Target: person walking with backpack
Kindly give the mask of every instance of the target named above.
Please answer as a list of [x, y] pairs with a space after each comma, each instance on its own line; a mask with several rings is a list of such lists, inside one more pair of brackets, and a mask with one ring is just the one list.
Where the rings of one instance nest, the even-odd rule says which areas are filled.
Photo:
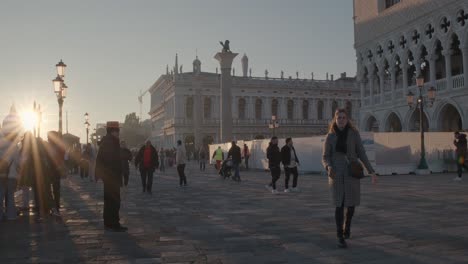
[[150, 140], [146, 140], [146, 145], [141, 147], [137, 156], [135, 159], [135, 167], [139, 167], [142, 182], [143, 192], [144, 193], [152, 194], [153, 175], [155, 171], [159, 166], [159, 159], [158, 154], [156, 148], [152, 145]]
[[206, 167], [206, 163], [207, 157], [208, 155], [205, 147], [203, 145], [201, 148], [200, 146], [199, 156], [198, 154], [199, 159], [200, 171], [205, 171]]
[[[360, 204], [360, 179], [353, 175], [351, 168], [352, 164], [362, 162], [372, 177], [372, 183], [376, 183], [377, 177], [368, 159], [358, 131], [348, 119], [348, 115], [345, 109], [337, 109], [335, 113], [332, 121], [329, 125], [329, 130], [323, 147], [322, 164], [328, 173], [329, 187], [331, 190], [333, 204], [335, 208], [335, 218], [338, 243], [338, 247], [343, 248], [348, 247], [345, 239], [349, 239], [351, 235], [351, 222], [355, 211], [355, 207]], [[345, 219], [344, 212], [345, 206], [347, 208]]]
[[176, 155], [176, 159], [177, 169], [180, 181], [179, 180], [180, 187], [185, 186], [187, 186], [187, 181], [185, 173], [186, 159], [186, 152], [184, 147], [182, 144], [181, 140], [178, 140], [177, 143]]
[[235, 141], [232, 141], [231, 146], [231, 147], [228, 152], [227, 159], [232, 158], [232, 166], [234, 170], [234, 175], [233, 180], [239, 182], [241, 181], [239, 173], [240, 168], [240, 164], [242, 160], [241, 155], [241, 150], [239, 146], [237, 146]]
[[278, 139], [275, 135], [271, 140], [267, 149], [267, 154], [268, 164], [271, 174], [272, 179], [270, 184], [265, 187], [272, 192], [274, 194], [278, 194], [278, 192], [276, 188], [276, 183], [280, 177], [281, 173], [281, 167], [280, 169], [281, 161], [281, 154], [280, 150], [278, 146]]
[[467, 142], [466, 135], [457, 131], [457, 132], [454, 133], [455, 138], [453, 142], [456, 148], [456, 151], [455, 149], [457, 160], [456, 158], [457, 164], [457, 172], [458, 176], [453, 180], [457, 181], [461, 181], [462, 179], [462, 172], [463, 168], [468, 171], [468, 166], [465, 161], [467, 153]]
[[284, 192], [286, 193], [290, 192], [289, 187], [289, 183], [290, 175], [293, 174], [293, 185], [291, 191], [296, 192], [300, 191], [297, 187], [298, 177], [298, 170], [297, 166], [299, 165], [299, 161], [291, 138], [286, 138], [286, 145], [282, 147], [281, 152], [282, 157], [282, 161], [285, 172], [285, 187]]

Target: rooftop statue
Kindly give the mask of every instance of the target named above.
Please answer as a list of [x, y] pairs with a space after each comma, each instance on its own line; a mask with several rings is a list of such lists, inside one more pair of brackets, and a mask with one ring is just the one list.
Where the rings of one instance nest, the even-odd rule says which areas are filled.
[[219, 42], [223, 48], [222, 47], [222, 51], [223, 53], [227, 52], [231, 53], [230, 47], [229, 44], [230, 43], [229, 40], [226, 40], [224, 43], [224, 45], [222, 41]]

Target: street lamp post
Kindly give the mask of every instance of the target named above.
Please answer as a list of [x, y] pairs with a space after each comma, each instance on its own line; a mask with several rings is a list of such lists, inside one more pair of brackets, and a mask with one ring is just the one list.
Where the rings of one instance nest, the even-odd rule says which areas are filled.
[[269, 125], [269, 128], [273, 130], [273, 136], [276, 136], [276, 128], [280, 127], [279, 126], [279, 124], [277, 120], [275, 115], [274, 114], [271, 118]]
[[89, 120], [89, 114], [87, 113], [85, 113], [85, 121], [84, 125], [85, 123], [86, 133], [86, 143], [88, 146], [89, 140], [89, 129], [90, 125]]
[[[420, 120], [419, 124], [420, 130], [421, 152], [420, 161], [418, 166], [418, 170], [428, 170], [428, 165], [425, 156], [425, 151], [424, 128], [424, 107], [427, 102], [427, 107], [432, 107], [435, 100], [435, 91], [434, 87], [429, 88], [428, 92], [427, 99], [423, 96], [424, 81], [424, 77], [421, 75], [417, 77], [416, 81], [419, 92], [416, 103], [415, 107], [419, 107], [419, 114]], [[411, 110], [414, 104], [414, 94], [410, 91], [407, 95], [407, 102]], [[429, 98], [429, 102], [425, 101]]]
[[66, 98], [67, 88], [68, 88], [64, 82], [65, 70], [67, 66], [68, 65], [64, 64], [62, 60], [57, 64], [56, 65], [57, 72], [57, 76], [53, 81], [54, 87], [54, 91], [56, 94], [59, 106], [59, 132], [61, 135], [63, 130], [62, 127], [62, 123], [63, 117], [62, 119], [63, 107], [64, 99]]

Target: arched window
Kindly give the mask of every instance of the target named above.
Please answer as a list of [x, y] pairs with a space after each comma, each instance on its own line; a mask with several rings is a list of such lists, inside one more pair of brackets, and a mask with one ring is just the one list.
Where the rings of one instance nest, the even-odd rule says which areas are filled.
[[238, 102], [238, 115], [239, 119], [244, 119], [246, 118], [245, 113], [246, 102], [244, 98], [240, 98]]
[[304, 100], [302, 106], [302, 118], [305, 120], [309, 119], [309, 104], [308, 100]]
[[324, 104], [322, 100], [319, 100], [317, 103], [317, 119], [319, 120], [323, 120], [323, 116]]
[[262, 118], [262, 100], [260, 99], [256, 99], [255, 106], [255, 117], [257, 120], [261, 120]]
[[273, 99], [272, 101], [271, 110], [272, 116], [276, 116], [278, 119], [278, 101], [277, 99]]
[[331, 118], [333, 118], [335, 114], [335, 112], [338, 107], [338, 103], [335, 101], [334, 102], [333, 100], [332, 107], [331, 111], [332, 109], [332, 114]]
[[193, 118], [193, 110], [194, 104], [193, 97], [188, 97], [186, 100], [186, 105], [185, 110], [186, 114], [186, 118], [191, 119]]
[[212, 114], [211, 116], [211, 99], [212, 98], [209, 97], [205, 98], [204, 103], [204, 118], [207, 119], [211, 118]]
[[352, 120], [352, 103], [349, 101], [347, 101], [346, 104], [346, 110], [348, 117], [348, 119]]
[[294, 101], [290, 99], [289, 99], [287, 103], [287, 117], [289, 120], [294, 119]]

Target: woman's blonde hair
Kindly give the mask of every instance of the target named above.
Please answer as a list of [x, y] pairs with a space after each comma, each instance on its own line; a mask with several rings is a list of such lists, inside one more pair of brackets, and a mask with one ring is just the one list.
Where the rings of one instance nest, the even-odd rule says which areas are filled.
[[336, 133], [335, 127], [336, 128], [335, 124], [339, 114], [341, 113], [345, 113], [348, 119], [348, 121], [347, 125], [353, 130], [357, 131], [357, 129], [354, 125], [349, 118], [349, 114], [347, 110], [343, 108], [337, 108], [335, 112], [332, 120], [329, 125], [328, 130], [329, 133]]

